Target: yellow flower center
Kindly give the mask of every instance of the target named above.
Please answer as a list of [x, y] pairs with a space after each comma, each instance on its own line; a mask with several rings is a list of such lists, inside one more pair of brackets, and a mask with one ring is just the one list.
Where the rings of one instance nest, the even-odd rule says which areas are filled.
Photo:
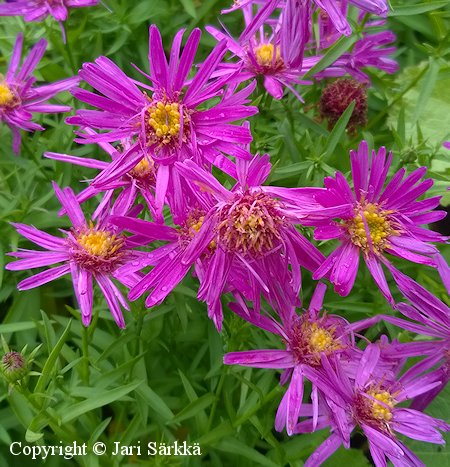
[[166, 144], [170, 142], [172, 138], [178, 136], [180, 132], [180, 107], [178, 103], [166, 103], [159, 101], [149, 109], [148, 117], [148, 124], [151, 130], [161, 143]]
[[383, 404], [381, 404], [375, 401], [371, 400], [372, 408], [371, 407], [373, 417], [379, 420], [389, 422], [392, 418], [392, 413], [391, 409], [393, 409], [395, 405], [396, 401], [388, 391], [383, 391], [374, 389], [367, 392], [368, 396], [369, 395]]
[[350, 235], [352, 243], [361, 248], [366, 253], [372, 250], [378, 254], [387, 247], [389, 236], [399, 235], [393, 227], [393, 223], [389, 220], [389, 216], [393, 211], [382, 210], [377, 204], [368, 203], [355, 209], [355, 217], [346, 223], [348, 231]]
[[123, 239], [118, 237], [110, 232], [105, 230], [96, 230], [92, 227], [88, 230], [80, 234], [77, 238], [78, 244], [88, 253], [94, 256], [104, 258], [112, 256], [123, 246]]
[[263, 255], [272, 250], [280, 242], [281, 232], [287, 223], [281, 210], [281, 206], [277, 200], [263, 193], [253, 193], [245, 192], [221, 209], [220, 221], [217, 227], [218, 236], [223, 247], [230, 252], [253, 256]]
[[336, 349], [340, 347], [339, 343], [335, 340], [332, 333], [326, 329], [318, 326], [317, 323], [313, 323], [311, 326], [309, 342], [309, 345], [312, 351], [317, 352], [323, 352]]
[[303, 315], [293, 326], [291, 336], [289, 340], [289, 346], [298, 361], [311, 365], [316, 366], [321, 364], [321, 354], [329, 355], [336, 351], [340, 350], [344, 346], [336, 335], [335, 327], [323, 327], [320, 322], [314, 321], [311, 322], [307, 315]]
[[[280, 54], [280, 49], [277, 47], [275, 52], [275, 48], [273, 44], [268, 43], [258, 46], [255, 50], [256, 60], [260, 66], [271, 68], [276, 67], [282, 64], [282, 60]], [[276, 55], [274, 60], [274, 52]]]
[[0, 106], [7, 106], [12, 103], [14, 99], [14, 95], [6, 83], [2, 83], [4, 84], [0, 84]]
[[154, 161], [147, 156], [140, 161], [129, 173], [133, 178], [144, 179], [150, 176], [154, 176]]
[[[203, 224], [205, 216], [203, 211], [195, 209], [189, 215], [184, 225], [179, 228], [180, 238], [180, 242], [190, 242], [194, 237], [200, 230]], [[212, 240], [208, 246], [208, 250], [212, 251], [216, 248], [217, 244], [216, 240]]]

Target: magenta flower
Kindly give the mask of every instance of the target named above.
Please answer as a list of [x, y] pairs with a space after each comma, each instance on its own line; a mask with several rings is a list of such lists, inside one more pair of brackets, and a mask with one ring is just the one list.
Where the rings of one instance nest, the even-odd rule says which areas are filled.
[[172, 207], [179, 229], [174, 229], [139, 220], [115, 218], [117, 225], [138, 235], [171, 242], [148, 254], [149, 263], [125, 267], [125, 271], [139, 270], [149, 264], [155, 264], [154, 268], [130, 291], [129, 297], [132, 301], [148, 291], [146, 306], [150, 307], [160, 303], [182, 279], [195, 264], [196, 275], [200, 281], [198, 298], [208, 304], [209, 315], [220, 331], [223, 317], [220, 297], [222, 293], [230, 291], [253, 302], [258, 312], [261, 293], [270, 302], [281, 306], [297, 303], [301, 284], [300, 265], [314, 271], [324, 260], [323, 255], [294, 228], [300, 222], [301, 212], [296, 206], [290, 207], [290, 196], [294, 196], [297, 202], [300, 198], [306, 203], [314, 189], [290, 189], [260, 186], [269, 174], [270, 166], [267, 156], [256, 156], [251, 162], [237, 161], [239, 183], [230, 191], [226, 189], [209, 173], [198, 167], [193, 161], [187, 160], [183, 163], [176, 163], [177, 172], [190, 184], [191, 189], [183, 193], [191, 208], [183, 215]]
[[[387, 0], [314, 0], [316, 7], [321, 9], [327, 14], [337, 30], [341, 33], [347, 35], [351, 35], [352, 30], [347, 20], [347, 9], [349, 2], [364, 12], [385, 16], [388, 10]], [[270, 16], [276, 8], [282, 8], [282, 13], [283, 17], [302, 14], [304, 9], [310, 9], [310, 2], [305, 0], [300, 1], [296, 0], [267, 0], [265, 3], [257, 0], [241, 0], [236, 2], [234, 7], [222, 12], [225, 13], [241, 8], [251, 7], [252, 3], [259, 4], [263, 4], [255, 18], [246, 28], [241, 37], [245, 39], [251, 36]], [[284, 21], [289, 21], [289, 18], [284, 18]]]
[[314, 236], [318, 240], [339, 239], [340, 245], [327, 259], [313, 275], [316, 280], [330, 273], [330, 279], [338, 293], [343, 296], [348, 295], [352, 288], [357, 274], [360, 254], [385, 298], [392, 304], [394, 303], [382, 268], [383, 264], [391, 270], [395, 269], [385, 254], [390, 254], [407, 260], [437, 268], [445, 284], [449, 287], [449, 268], [437, 248], [427, 242], [443, 242], [447, 239], [439, 234], [424, 228], [421, 226], [445, 217], [445, 211], [430, 211], [439, 205], [440, 196], [419, 201], [415, 200], [423, 194], [434, 184], [430, 178], [419, 182], [426, 172], [426, 167], [421, 167], [404, 179], [405, 169], [400, 169], [383, 190], [392, 158], [392, 152], [386, 157], [385, 147], [369, 155], [367, 142], [363, 141], [358, 150], [350, 152], [354, 190], [350, 188], [342, 173], [337, 172], [334, 178], [328, 176], [325, 180], [326, 191], [315, 194], [315, 200], [325, 208], [342, 209], [342, 214], [335, 215], [322, 211], [322, 219], [311, 222], [317, 226]]
[[[282, 383], [290, 379], [289, 386], [283, 397], [278, 409], [275, 422], [275, 428], [281, 432], [285, 426], [289, 435], [293, 435], [302, 407], [302, 402], [304, 390], [304, 377], [307, 369], [321, 367], [322, 355], [334, 355], [350, 361], [358, 357], [353, 351], [355, 343], [353, 333], [371, 325], [371, 319], [352, 324], [348, 323], [344, 318], [334, 315], [318, 314], [322, 307], [326, 286], [320, 282], [316, 288], [308, 310], [298, 315], [293, 307], [279, 311], [282, 325], [272, 318], [256, 313], [251, 313], [231, 303], [230, 308], [244, 319], [261, 328], [278, 335], [286, 346], [286, 350], [276, 350], [270, 349], [234, 352], [228, 353], [224, 356], [224, 363], [229, 365], [236, 364], [250, 367], [261, 368], [282, 369], [286, 370], [282, 377]], [[310, 379], [312, 386], [312, 415], [316, 425], [319, 416], [318, 391], [314, 374]]]
[[425, 341], [414, 341], [396, 346], [403, 356], [416, 357], [426, 356], [423, 360], [413, 366], [403, 375], [402, 379], [408, 381], [416, 378], [427, 371], [433, 369], [429, 374], [441, 383], [430, 391], [421, 395], [413, 401], [412, 407], [419, 410], [424, 410], [444, 388], [450, 380], [450, 308], [417, 283], [397, 270], [395, 274], [403, 276], [397, 280], [401, 286], [399, 287], [404, 296], [409, 300], [411, 304], [399, 303], [396, 307], [403, 315], [413, 321], [408, 321], [404, 319], [391, 316], [381, 315], [380, 318], [402, 328], [423, 336], [428, 336], [439, 340]]
[[[155, 219], [162, 220], [159, 213], [156, 208], [156, 202], [154, 196], [156, 185], [156, 167], [154, 162], [148, 154], [132, 169], [120, 178], [101, 188], [98, 188], [91, 184], [77, 195], [77, 199], [80, 204], [101, 192], [105, 191], [104, 198], [91, 218], [95, 220], [99, 212], [103, 211], [105, 204], [110, 202], [119, 189], [120, 191], [114, 203], [116, 211], [127, 212], [134, 204], [139, 194], [146, 200], [149, 209]], [[95, 169], [104, 170], [108, 168], [111, 163], [100, 160], [50, 152], [48, 152], [43, 155], [48, 158], [73, 164]], [[112, 161], [117, 158], [133, 144], [128, 140], [120, 141], [120, 149], [114, 148], [111, 144], [104, 142], [98, 144], [110, 157]], [[91, 135], [98, 134], [86, 128], [86, 132]], [[175, 192], [174, 188], [169, 192]]]
[[[363, 35], [363, 38], [356, 42], [351, 51], [343, 54], [331, 65], [316, 75], [316, 78], [342, 77], [349, 74], [358, 81], [365, 83], [370, 83], [370, 77], [362, 70], [369, 67], [378, 69], [390, 74], [395, 73], [398, 69], [398, 65], [396, 61], [390, 57], [396, 50], [393, 44], [396, 38], [395, 34], [390, 31], [383, 31], [374, 33], [370, 31], [371, 24], [366, 24], [367, 28]], [[318, 63], [324, 56], [319, 54], [315, 56], [305, 57], [303, 64], [303, 72], [305, 73]]]
[[450, 141], [447, 141], [443, 143], [443, 145], [446, 149], [450, 149]]
[[21, 138], [20, 129], [30, 132], [45, 130], [42, 126], [32, 121], [33, 113], [53, 113], [66, 112], [72, 109], [68, 106], [48, 104], [45, 102], [59, 93], [75, 86], [79, 81], [77, 77], [65, 79], [48, 85], [34, 86], [36, 79], [32, 74], [45, 52], [48, 43], [42, 39], [33, 47], [23, 64], [19, 67], [22, 52], [23, 36], [21, 32], [17, 37], [6, 76], [0, 75], [0, 120], [7, 124], [11, 128], [13, 135], [13, 149], [16, 154], [20, 152]]
[[60, 23], [66, 21], [68, 17], [68, 8], [76, 8], [94, 6], [98, 4], [100, 0], [14, 0], [0, 5], [0, 16], [23, 16], [26, 22], [41, 21], [50, 16], [51, 16]]
[[[115, 64], [105, 57], [98, 58], [95, 63], [85, 63], [79, 75], [101, 95], [79, 88], [72, 93], [79, 99], [101, 110], [78, 110], [76, 116], [66, 119], [71, 124], [106, 130], [104, 134], [79, 138], [78, 142], [85, 143], [118, 141], [129, 137], [134, 143], [93, 180], [93, 186], [100, 188], [119, 179], [131, 170], [148, 155], [158, 166], [156, 177], [156, 204], [161, 212], [169, 184], [174, 171], [174, 162], [190, 159], [203, 166], [210, 167], [212, 163], [226, 170], [234, 166], [223, 154], [250, 159], [250, 154], [239, 146], [250, 142], [252, 138], [248, 128], [229, 124], [257, 113], [256, 107], [246, 106], [248, 96], [254, 88], [253, 84], [235, 93], [235, 86], [224, 88], [230, 77], [229, 73], [213, 80], [211, 77], [225, 53], [225, 43], [218, 44], [201, 66], [194, 77], [188, 80], [201, 34], [199, 29], [194, 30], [190, 36], [181, 55], [180, 51], [183, 29], [175, 36], [168, 64], [165, 56], [160, 33], [154, 24], [150, 29], [150, 43], [149, 48], [150, 74], [145, 76], [152, 82], [152, 86], [137, 83], [124, 74]], [[213, 98], [220, 98], [219, 102], [212, 104]], [[150, 91], [141, 91], [136, 84]]]
[[[8, 254], [20, 259], [5, 266], [9, 270], [27, 270], [33, 268], [52, 265], [59, 263], [64, 264], [45, 270], [18, 283], [18, 290], [26, 290], [40, 286], [69, 273], [72, 277], [75, 293], [81, 312], [83, 324], [89, 326], [92, 316], [93, 294], [93, 280], [96, 281], [118, 326], [124, 329], [125, 325], [121, 308], [129, 309], [126, 301], [112, 279], [114, 278], [128, 287], [137, 280], [136, 275], [125, 276], [115, 272], [122, 264], [135, 259], [136, 255], [129, 247], [136, 245], [132, 240], [124, 237], [117, 228], [110, 223], [108, 214], [104, 213], [99, 218], [97, 224], [87, 223], [74, 194], [70, 187], [62, 190], [54, 183], [55, 193], [73, 225], [70, 231], [65, 232], [65, 238], [56, 237], [24, 224], [14, 224], [19, 234], [49, 251], [21, 250]], [[113, 211], [114, 214], [123, 214]]]
[[[233, 55], [239, 58], [239, 62], [234, 65], [241, 70], [236, 78], [240, 82], [260, 76], [264, 78], [264, 85], [268, 93], [276, 99], [281, 99], [283, 95], [283, 88], [287, 87], [300, 99], [297, 91], [293, 88], [293, 84], [301, 84], [303, 52], [310, 35], [310, 14], [307, 2], [305, 2], [305, 8], [291, 13], [293, 6], [288, 1], [286, 13], [286, 23], [282, 29], [280, 21], [273, 25], [268, 25], [271, 29], [271, 33], [266, 35], [261, 27], [258, 32], [247, 40], [236, 41], [230, 36], [210, 26], [205, 26], [208, 32], [219, 41], [225, 40], [228, 48]], [[244, 8], [244, 18], [247, 26], [252, 20], [252, 6]], [[223, 64], [223, 70], [230, 69], [233, 65]]]
[[[428, 376], [407, 381], [401, 378], [397, 381], [382, 377], [374, 376], [374, 372], [380, 360], [380, 350], [378, 346], [370, 344], [366, 349], [361, 359], [356, 377], [353, 382], [340, 368], [338, 362], [333, 367], [327, 357], [322, 357], [322, 368], [308, 368], [305, 372], [308, 378], [316, 378], [316, 383], [325, 398], [325, 411], [333, 433], [317, 449], [305, 463], [305, 467], [315, 467], [320, 465], [343, 444], [347, 449], [350, 445], [350, 435], [356, 426], [360, 427], [368, 440], [373, 461], [376, 467], [385, 467], [387, 457], [395, 467], [414, 466], [425, 466], [416, 455], [405, 446], [397, 437], [394, 431], [413, 439], [438, 444], [445, 444], [440, 431], [450, 431], [450, 425], [443, 421], [409, 408], [397, 407], [400, 403], [425, 393], [440, 384]], [[299, 424], [295, 430], [298, 434], [310, 431], [311, 423]], [[325, 425], [321, 417], [321, 426]]]

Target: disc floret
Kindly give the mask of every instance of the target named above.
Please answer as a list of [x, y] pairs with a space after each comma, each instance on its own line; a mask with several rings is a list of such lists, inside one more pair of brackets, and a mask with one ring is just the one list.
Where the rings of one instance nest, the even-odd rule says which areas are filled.
[[364, 392], [358, 394], [356, 404], [356, 411], [355, 416], [360, 422], [380, 428], [386, 431], [390, 431], [389, 424], [393, 417], [393, 411], [396, 404], [395, 395], [378, 384], [369, 386]]
[[75, 233], [74, 237], [75, 241], [72, 246], [72, 255], [75, 261], [82, 267], [92, 272], [97, 272], [102, 273], [111, 272], [119, 265], [124, 254], [124, 244], [125, 238], [103, 227], [95, 226], [91, 223], [87, 228]]
[[151, 106], [147, 109], [146, 118], [148, 143], [153, 144], [166, 145], [177, 142], [180, 137], [180, 132], [183, 132], [182, 139], [186, 129], [184, 127], [188, 125], [190, 120], [189, 116], [179, 103], [175, 102], [171, 102], [164, 100], [153, 101]]
[[296, 360], [300, 363], [305, 363], [311, 365], [319, 365], [321, 360], [321, 354], [328, 355], [343, 348], [343, 344], [338, 337], [334, 326], [328, 326], [323, 322], [313, 321], [309, 319], [307, 315], [303, 315], [293, 325], [289, 342], [289, 348], [294, 353]]
[[254, 51], [256, 60], [258, 64], [264, 71], [264, 72], [268, 72], [269, 70], [276, 71], [280, 70], [285, 65], [281, 57], [279, 47], [275, 47], [272, 43], [264, 43], [256, 47]]
[[153, 161], [150, 156], [146, 156], [127, 174], [133, 179], [134, 179], [142, 185], [147, 186], [153, 185], [155, 182], [155, 165]]
[[267, 253], [274, 249], [280, 242], [282, 229], [286, 226], [287, 221], [281, 210], [282, 206], [277, 200], [261, 192], [252, 193], [248, 191], [238, 195], [221, 209], [219, 223], [217, 229], [219, 242], [226, 251], [257, 257]]
[[382, 209], [379, 205], [372, 203], [362, 203], [355, 208], [355, 217], [345, 223], [352, 243], [362, 249], [366, 255], [371, 251], [379, 255], [389, 244], [389, 237], [393, 235], [398, 235], [394, 223], [390, 217], [393, 212]]
[[11, 107], [13, 104], [15, 100], [15, 96], [13, 92], [7, 84], [6, 82], [0, 82], [0, 107]]

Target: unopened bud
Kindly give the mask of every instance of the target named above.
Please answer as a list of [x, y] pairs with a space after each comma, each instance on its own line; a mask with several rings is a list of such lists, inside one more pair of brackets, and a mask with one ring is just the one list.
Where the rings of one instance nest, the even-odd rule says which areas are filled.
[[350, 132], [354, 133], [358, 127], [364, 126], [367, 122], [367, 114], [368, 110], [366, 86], [351, 78], [339, 79], [328, 85], [323, 91], [320, 101], [320, 112], [322, 116], [328, 120], [329, 129], [332, 129], [341, 116], [351, 103], [355, 100], [355, 106], [349, 121], [347, 127]]
[[11, 351], [2, 356], [1, 370], [6, 379], [11, 383], [15, 383], [24, 378], [24, 377], [28, 372], [28, 368], [27, 361], [21, 353], [13, 351]]

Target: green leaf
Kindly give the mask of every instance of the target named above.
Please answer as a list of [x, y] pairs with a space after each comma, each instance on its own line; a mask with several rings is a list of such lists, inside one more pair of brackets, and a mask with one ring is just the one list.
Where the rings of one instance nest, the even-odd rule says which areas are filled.
[[390, 17], [403, 16], [407, 16], [416, 15], [424, 13], [438, 9], [444, 7], [448, 5], [448, 0], [442, 0], [438, 1], [430, 2], [425, 3], [413, 4], [408, 3], [407, 5], [393, 7], [392, 11], [388, 12]]
[[207, 393], [186, 406], [183, 410], [178, 413], [171, 421], [171, 423], [177, 423], [184, 420], [188, 419], [196, 415], [199, 411], [203, 410], [207, 407], [212, 404], [215, 398], [215, 395], [211, 393]]
[[24, 331], [36, 328], [36, 322], [27, 321], [23, 321], [21, 322], [4, 324], [0, 324], [0, 333], [3, 334]]
[[70, 320], [67, 325], [61, 336], [54, 347], [47, 360], [42, 370], [42, 373], [38, 380], [34, 389], [34, 393], [42, 393], [57, 370], [57, 366], [56, 363], [62, 348], [69, 335], [70, 330], [72, 322], [72, 320]]
[[60, 410], [61, 423], [67, 423], [76, 418], [88, 412], [109, 404], [123, 397], [135, 389], [142, 384], [142, 381], [135, 381], [128, 384], [111, 390], [103, 391], [98, 391], [96, 397], [85, 400], [68, 407], [65, 407]]
[[197, 15], [196, 13], [196, 9], [194, 5], [193, 0], [180, 0], [185, 10], [191, 17], [195, 19]]
[[356, 102], [352, 101], [347, 108], [340, 117], [330, 134], [325, 151], [325, 157], [328, 158], [332, 155], [337, 145], [341, 139], [345, 132], [348, 123], [352, 115]]
[[413, 118], [411, 124], [415, 124], [419, 119], [426, 106], [436, 84], [440, 67], [437, 61], [430, 59], [428, 70], [423, 79], [415, 110]]
[[279, 467], [279, 465], [267, 458], [256, 450], [249, 446], [233, 438], [226, 438], [217, 444], [216, 449], [220, 450], [236, 455], [244, 457], [250, 460], [257, 465], [261, 466], [274, 467]]
[[160, 415], [163, 421], [168, 421], [174, 417], [173, 413], [160, 396], [153, 391], [148, 385], [143, 384], [135, 391], [139, 396], [143, 398], [153, 411]]
[[311, 68], [303, 77], [304, 81], [312, 77], [319, 72], [323, 70], [331, 65], [340, 57], [351, 48], [358, 39], [357, 35], [353, 35], [349, 37], [343, 36], [331, 47], [328, 50], [318, 63]]

